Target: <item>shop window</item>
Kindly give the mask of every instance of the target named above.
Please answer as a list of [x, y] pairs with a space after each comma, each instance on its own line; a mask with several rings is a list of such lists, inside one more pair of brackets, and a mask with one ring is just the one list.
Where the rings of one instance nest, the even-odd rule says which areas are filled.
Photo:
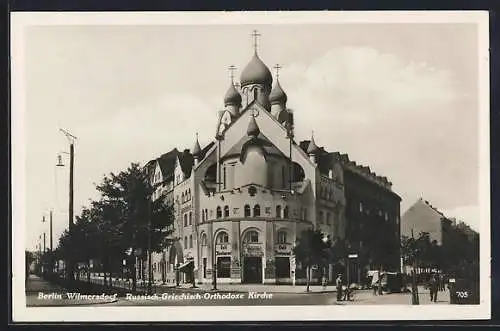
[[216, 218], [221, 218], [222, 216], [222, 211], [220, 206], [219, 205], [216, 209]]
[[218, 257], [217, 260], [217, 277], [220, 278], [228, 278], [230, 277], [231, 263], [231, 257], [227, 256], [228, 257]]
[[226, 205], [224, 208], [224, 217], [229, 217], [229, 206]]
[[277, 218], [281, 218], [281, 206], [277, 205], [279, 206], [276, 206], [276, 216]]
[[250, 217], [251, 215], [251, 210], [249, 205], [245, 205], [244, 208], [244, 217]]
[[259, 206], [258, 204], [254, 206], [254, 217], [256, 217], [260, 216], [260, 204]]

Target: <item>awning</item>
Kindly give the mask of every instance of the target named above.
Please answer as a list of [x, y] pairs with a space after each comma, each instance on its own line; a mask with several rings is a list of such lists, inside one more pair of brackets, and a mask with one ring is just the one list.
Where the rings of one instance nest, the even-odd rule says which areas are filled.
[[191, 267], [191, 263], [192, 264], [194, 265], [194, 261], [192, 260], [190, 260], [180, 265], [178, 268], [179, 271], [184, 271], [190, 267]]

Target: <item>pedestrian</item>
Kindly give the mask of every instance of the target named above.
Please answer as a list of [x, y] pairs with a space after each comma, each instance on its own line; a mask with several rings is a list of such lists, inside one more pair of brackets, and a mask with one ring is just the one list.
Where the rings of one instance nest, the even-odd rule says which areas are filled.
[[336, 287], [337, 297], [337, 301], [342, 301], [342, 275], [340, 274], [339, 273], [336, 279]]
[[378, 273], [374, 273], [371, 284], [373, 289], [373, 294], [376, 295], [377, 295], [378, 291], [379, 280]]
[[431, 302], [436, 302], [437, 300], [438, 284], [438, 280], [437, 275], [433, 274], [431, 277], [429, 286], [431, 299]]

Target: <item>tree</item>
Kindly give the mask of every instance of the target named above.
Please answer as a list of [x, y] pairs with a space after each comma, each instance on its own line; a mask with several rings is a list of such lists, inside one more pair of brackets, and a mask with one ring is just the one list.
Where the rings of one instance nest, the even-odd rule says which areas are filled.
[[32, 264], [35, 260], [36, 258], [34, 253], [30, 251], [26, 250], [25, 251], [25, 280], [27, 280], [30, 273], [30, 268]]
[[310, 292], [310, 284], [311, 268], [314, 264], [323, 267], [328, 262], [330, 255], [329, 251], [331, 246], [325, 241], [323, 233], [318, 229], [307, 229], [303, 231], [298, 239], [298, 243], [294, 249], [294, 253], [297, 261], [301, 263], [302, 267], [306, 269], [307, 292]]

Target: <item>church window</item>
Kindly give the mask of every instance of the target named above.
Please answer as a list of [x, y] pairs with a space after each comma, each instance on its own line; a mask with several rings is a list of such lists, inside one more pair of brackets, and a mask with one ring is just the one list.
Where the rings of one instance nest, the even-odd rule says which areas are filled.
[[286, 244], [287, 242], [287, 236], [286, 232], [281, 230], [281, 231], [278, 232], [278, 244]]
[[202, 222], [205, 222], [205, 212], [206, 211], [202, 210]]
[[249, 205], [245, 205], [244, 208], [244, 217], [249, 217], [250, 215], [251, 210]]
[[363, 212], [363, 205], [360, 201], [359, 206], [359, 211], [362, 212]]
[[187, 225], [187, 214], [184, 214], [184, 227], [188, 226]]
[[189, 215], [189, 225], [192, 225], [192, 212], [190, 212]]
[[216, 242], [217, 244], [221, 244], [228, 243], [229, 242], [228, 237], [229, 239], [227, 232], [223, 231], [219, 233], [216, 238]]
[[258, 204], [254, 206], [254, 217], [260, 216], [260, 204], [259, 206]]
[[191, 234], [189, 237], [189, 248], [192, 248], [193, 246], [193, 238]]
[[226, 167], [223, 167], [223, 188], [226, 189], [227, 177], [227, 171]]
[[189, 188], [188, 191], [188, 200], [191, 200], [191, 192]]
[[238, 215], [239, 213], [239, 208], [233, 208], [233, 215]]
[[221, 218], [222, 216], [222, 211], [220, 206], [217, 206], [216, 211], [216, 218]]
[[271, 213], [271, 207], [265, 207], [265, 211], [266, 215], [272, 214]]
[[201, 246], [204, 247], [208, 245], [207, 241], [207, 237], [206, 233], [203, 233], [201, 237]]
[[229, 217], [229, 207], [227, 204], [224, 208], [224, 217]]
[[324, 222], [323, 217], [323, 213], [321, 210], [318, 214], [318, 222], [319, 224], [323, 224]]
[[281, 218], [281, 206], [277, 205], [279, 206], [276, 206], [276, 216], [277, 218]]
[[285, 176], [285, 172], [286, 170], [284, 165], [282, 168], [281, 180], [282, 178], [282, 188], [286, 188], [286, 185], [285, 180], [286, 182]]
[[188, 247], [188, 240], [186, 235], [184, 238], [184, 248], [187, 249]]
[[185, 198], [184, 191], [181, 196], [181, 202], [184, 203], [185, 202]]
[[258, 90], [256, 87], [253, 91], [254, 95], [254, 100], [257, 100], [258, 96]]
[[286, 205], [283, 211], [284, 216], [283, 214], [284, 219], [285, 218], [288, 218], [288, 213], [289, 215], [288, 211], [289, 211], [288, 205], [287, 207]]
[[258, 243], [259, 241], [259, 233], [253, 229], [246, 234], [244, 242], [247, 243]]

